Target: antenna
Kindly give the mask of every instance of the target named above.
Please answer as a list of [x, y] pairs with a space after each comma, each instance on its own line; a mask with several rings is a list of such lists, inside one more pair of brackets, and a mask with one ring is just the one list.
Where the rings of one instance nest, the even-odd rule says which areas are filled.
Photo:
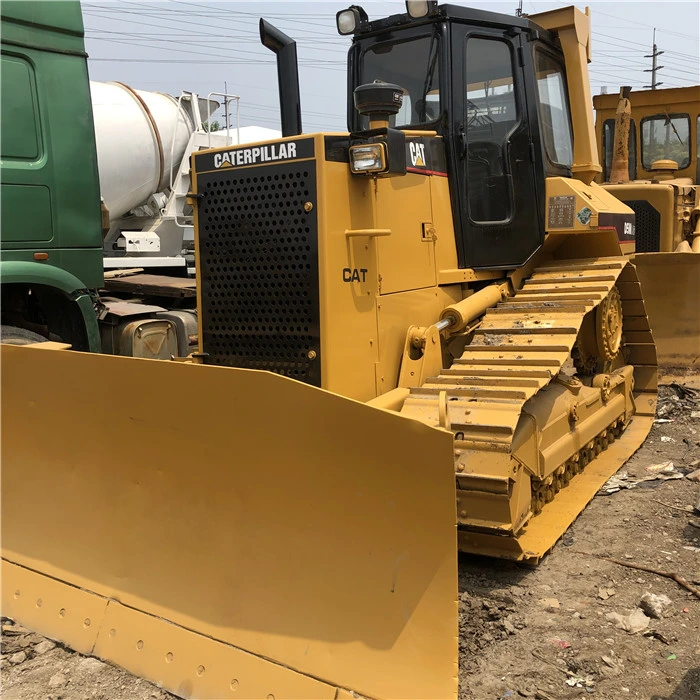
[[663, 84], [663, 82], [656, 82], [657, 71], [665, 67], [663, 66], [657, 66], [657, 57], [664, 53], [664, 51], [657, 51], [657, 46], [655, 40], [655, 34], [656, 30], [654, 27], [653, 34], [653, 47], [652, 54], [643, 56], [646, 58], [652, 58], [652, 69], [644, 69], [644, 72], [651, 72], [651, 85], [644, 86], [645, 88], [656, 89], [658, 86]]
[[523, 14], [523, 0], [519, 0], [519, 5], [515, 12], [516, 16], [521, 17]]

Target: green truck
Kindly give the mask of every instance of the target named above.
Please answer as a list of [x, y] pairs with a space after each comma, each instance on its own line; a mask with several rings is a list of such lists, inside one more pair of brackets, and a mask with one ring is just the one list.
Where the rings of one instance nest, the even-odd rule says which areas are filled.
[[102, 232], [99, 181], [81, 9], [78, 2], [9, 2], [2, 2], [1, 117], [1, 228], [2, 254], [0, 262], [3, 342], [23, 343], [51, 339], [70, 343], [76, 350], [101, 350], [97, 290], [103, 286]]

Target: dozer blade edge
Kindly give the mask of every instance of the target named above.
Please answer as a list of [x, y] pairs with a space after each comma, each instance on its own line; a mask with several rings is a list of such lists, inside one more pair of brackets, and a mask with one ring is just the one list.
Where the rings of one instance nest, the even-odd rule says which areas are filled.
[[641, 284], [650, 325], [656, 342], [659, 367], [662, 382], [681, 381], [700, 388], [700, 254], [689, 252], [674, 253], [664, 252], [660, 253], [637, 253], [632, 258]]
[[342, 698], [350, 691], [372, 698], [455, 698], [457, 693], [457, 561], [453, 439], [450, 433], [267, 372], [79, 353], [43, 346], [2, 346], [2, 614], [78, 650], [109, 660], [185, 698]]

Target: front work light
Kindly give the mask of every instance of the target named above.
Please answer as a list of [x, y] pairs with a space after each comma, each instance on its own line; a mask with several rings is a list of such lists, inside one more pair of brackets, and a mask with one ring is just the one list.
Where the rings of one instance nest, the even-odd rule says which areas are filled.
[[339, 11], [336, 15], [336, 21], [338, 33], [344, 35], [354, 34], [360, 27], [364, 23], [368, 21], [368, 15], [360, 6], [354, 5], [345, 10]]
[[381, 142], [377, 143], [356, 145], [350, 147], [349, 152], [350, 168], [353, 173], [369, 173], [382, 172], [386, 170], [386, 157], [385, 144]]
[[438, 6], [437, 0], [406, 0], [406, 5], [407, 13], [414, 19], [421, 18], [433, 13], [437, 10]]

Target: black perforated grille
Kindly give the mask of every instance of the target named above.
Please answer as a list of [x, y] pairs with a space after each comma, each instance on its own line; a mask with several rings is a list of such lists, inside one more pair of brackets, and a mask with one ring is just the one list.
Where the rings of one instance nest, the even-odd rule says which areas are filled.
[[203, 195], [199, 202], [199, 247], [202, 300], [203, 347], [206, 363], [267, 370], [320, 386], [318, 251], [315, 161], [304, 161], [202, 174], [198, 176], [197, 190]]
[[632, 200], [623, 202], [635, 212], [635, 252], [658, 252], [660, 247], [660, 236], [661, 218], [659, 213], [649, 202], [642, 200]]

